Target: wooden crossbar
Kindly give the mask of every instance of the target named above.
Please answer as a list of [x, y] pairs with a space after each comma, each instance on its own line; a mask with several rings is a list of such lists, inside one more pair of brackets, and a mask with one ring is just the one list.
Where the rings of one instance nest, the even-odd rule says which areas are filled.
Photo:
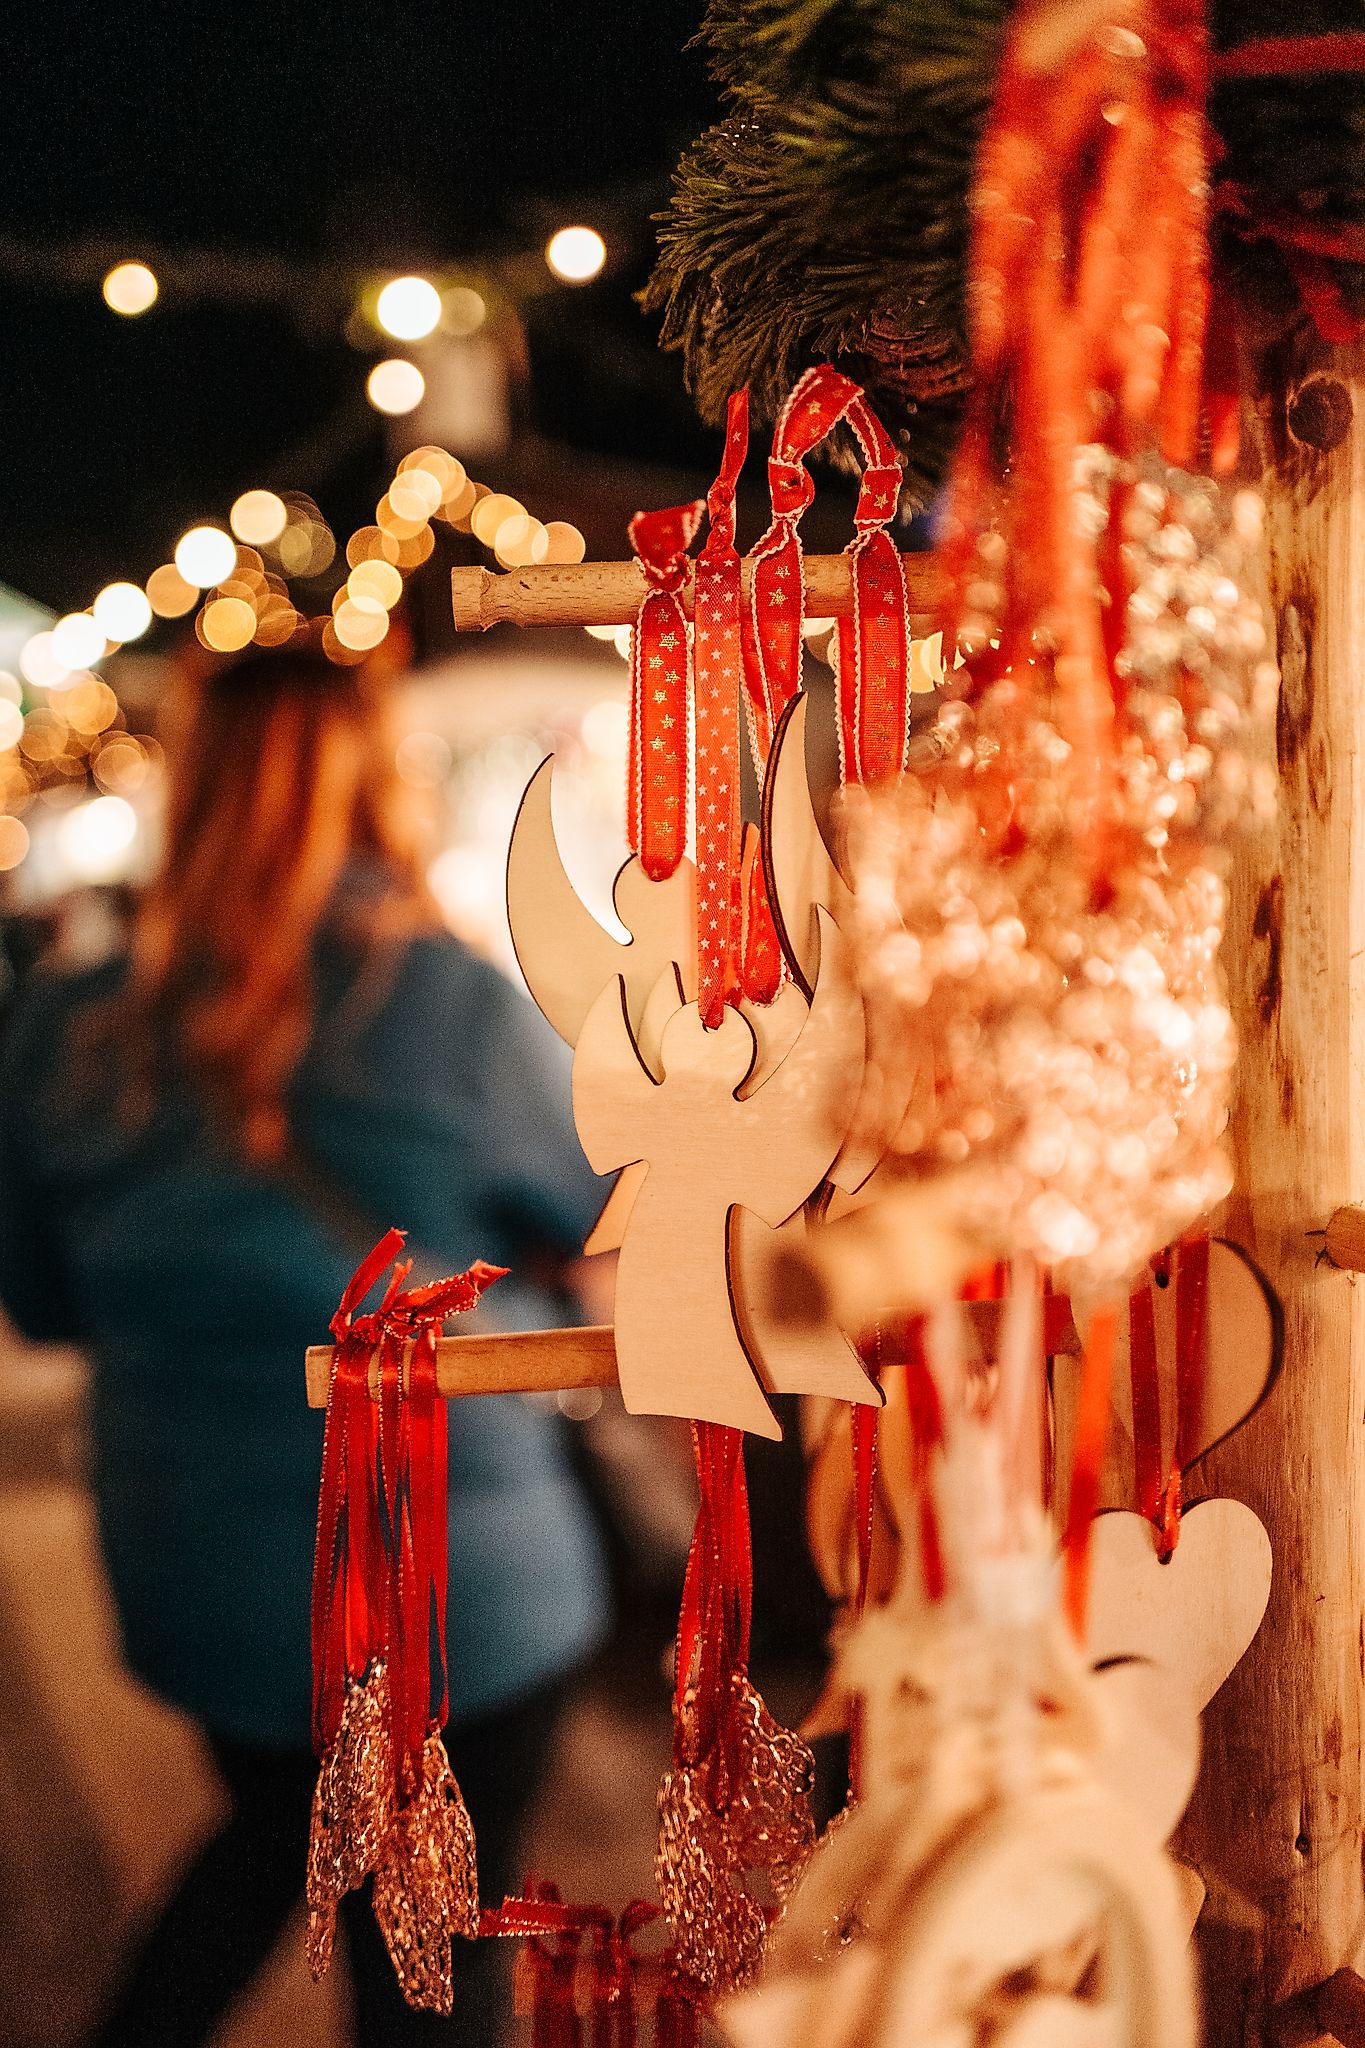
[[[500, 573], [476, 566], [455, 568], [451, 573], [453, 617], [458, 631], [483, 631], [497, 624], [570, 627], [633, 624], [648, 586], [636, 561], [611, 562], [530, 566]], [[849, 616], [853, 608], [852, 573], [848, 555], [804, 557], [805, 598], [804, 617], [815, 618]], [[911, 614], [918, 622], [932, 624], [943, 599], [943, 579], [934, 555], [924, 552], [904, 555]], [[687, 581], [681, 593], [685, 611], [691, 613], [695, 570], [689, 562]], [[747, 601], [751, 574], [751, 557], [741, 561], [741, 591]]]
[[[608, 1325], [541, 1331], [475, 1334], [441, 1338], [437, 1346], [437, 1383], [440, 1394], [450, 1397], [516, 1393], [549, 1393], [617, 1384], [613, 1326]], [[1078, 1353], [1080, 1344], [1066, 1297], [1054, 1296], [1044, 1301], [1044, 1346], [1050, 1357]], [[310, 1346], [305, 1357], [308, 1406], [325, 1408], [331, 1374], [332, 1346]], [[964, 1305], [985, 1354], [993, 1352], [1001, 1305], [992, 1301]], [[882, 1364], [904, 1364], [909, 1354], [906, 1323], [883, 1327], [881, 1349]], [[371, 1393], [378, 1392], [377, 1365], [371, 1375]]]

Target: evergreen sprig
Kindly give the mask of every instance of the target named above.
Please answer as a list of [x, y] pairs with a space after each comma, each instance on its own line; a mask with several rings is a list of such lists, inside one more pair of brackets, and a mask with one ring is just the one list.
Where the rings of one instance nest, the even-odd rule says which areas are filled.
[[[662, 341], [680, 349], [703, 416], [719, 421], [729, 390], [747, 382], [756, 414], [769, 419], [805, 365], [832, 356], [868, 385], [905, 446], [909, 495], [922, 500], [940, 476], [958, 425], [967, 372], [964, 290], [970, 181], [976, 148], [990, 102], [1011, 0], [711, 0], [702, 32], [728, 111], [681, 159], [671, 207], [660, 219], [660, 257], [642, 302], [663, 315]], [[1210, 109], [1222, 149], [1217, 172], [1274, 205], [1332, 223], [1365, 221], [1365, 77], [1224, 82]], [[1260, 36], [1365, 31], [1365, 0], [1217, 0], [1212, 10], [1213, 44], [1221, 50]], [[1274, 243], [1237, 241], [1220, 229], [1217, 243], [1229, 277], [1272, 319], [1294, 318], [1298, 301]], [[1365, 271], [1341, 269], [1347, 299], [1365, 305]]]

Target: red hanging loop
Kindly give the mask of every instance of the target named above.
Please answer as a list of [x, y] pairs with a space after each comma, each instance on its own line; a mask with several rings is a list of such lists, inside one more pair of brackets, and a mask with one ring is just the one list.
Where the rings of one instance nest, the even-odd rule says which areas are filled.
[[629, 524], [629, 538], [649, 588], [640, 606], [632, 641], [630, 724], [627, 789], [627, 838], [650, 880], [662, 881], [675, 871], [685, 852], [690, 781], [688, 750], [690, 659], [687, 623], [680, 596], [688, 574], [687, 552], [698, 530], [704, 505], [700, 499], [688, 505], [636, 514]]

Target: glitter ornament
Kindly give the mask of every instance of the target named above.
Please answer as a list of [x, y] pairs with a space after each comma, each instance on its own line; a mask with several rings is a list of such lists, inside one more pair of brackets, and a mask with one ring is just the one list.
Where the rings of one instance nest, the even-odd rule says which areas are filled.
[[1005, 669], [994, 646], [1010, 561], [997, 533], [983, 537], [971, 593], [969, 672], [987, 678], [977, 697], [948, 705], [919, 750], [920, 773], [885, 791], [847, 791], [843, 803], [869, 1039], [882, 1049], [881, 1103], [903, 1101], [895, 1062], [931, 1056], [933, 1087], [918, 1087], [905, 1120], [881, 1133], [888, 1152], [881, 1181], [918, 1180], [964, 1236], [990, 1257], [1025, 1250], [1053, 1269], [1061, 1286], [1101, 1292], [1127, 1282], [1150, 1256], [1228, 1192], [1231, 1177], [1220, 1141], [1236, 1044], [1216, 965], [1226, 909], [1219, 850], [1230, 836], [1267, 813], [1270, 792], [1250, 759], [1249, 732], [1274, 698], [1260, 610], [1239, 581], [1245, 552], [1258, 533], [1257, 501], [1241, 492], [1224, 519], [1215, 489], [1156, 465], [1141, 474], [1100, 447], [1077, 455], [1077, 516], [1089, 531], [1119, 536], [1113, 578], [1125, 592], [1112, 659], [1118, 691], [1099, 807], [1077, 799], [1095, 788], [1094, 765], [1082, 766], [1056, 717], [1058, 661], [1040, 629], [1027, 658]]

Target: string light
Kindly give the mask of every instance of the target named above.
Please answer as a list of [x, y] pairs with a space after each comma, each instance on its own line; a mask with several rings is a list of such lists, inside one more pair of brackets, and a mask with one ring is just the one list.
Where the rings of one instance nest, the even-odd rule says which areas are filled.
[[162, 618], [174, 618], [182, 616], [190, 610], [197, 601], [199, 593], [196, 586], [188, 582], [173, 564], [164, 564], [156, 569], [148, 579], [145, 587], [147, 597], [155, 615]]
[[231, 531], [239, 541], [260, 547], [273, 545], [284, 532], [288, 519], [288, 506], [275, 492], [254, 488], [244, 493], [233, 503], [229, 516]]
[[157, 299], [159, 287], [155, 274], [145, 263], [130, 261], [119, 264], [109, 271], [102, 283], [102, 297], [113, 312], [125, 317], [136, 317], [146, 312]]
[[174, 551], [175, 568], [186, 582], [200, 589], [207, 589], [228, 577], [236, 566], [237, 552], [231, 537], [219, 527], [204, 525], [190, 529], [182, 536]]
[[401, 416], [413, 411], [425, 395], [425, 379], [417, 365], [404, 358], [389, 358], [374, 366], [367, 380], [366, 390], [370, 403], [379, 411], [389, 416]]
[[48, 689], [61, 686], [66, 680], [69, 672], [56, 654], [51, 631], [44, 630], [32, 635], [24, 645], [19, 656], [21, 672], [25, 680], [35, 687]]
[[480, 293], [470, 287], [456, 286], [445, 292], [442, 299], [443, 327], [455, 338], [466, 338], [479, 330], [487, 319], [487, 305]]
[[102, 658], [107, 650], [106, 638], [89, 612], [69, 614], [59, 619], [51, 630], [51, 651], [54, 658], [67, 673], [87, 669]]
[[425, 339], [435, 331], [442, 318], [442, 298], [436, 287], [424, 277], [410, 275], [393, 279], [379, 292], [376, 311], [378, 322], [383, 331], [395, 339], [412, 342]]
[[60, 848], [68, 869], [78, 880], [93, 883], [111, 879], [123, 870], [124, 857], [138, 833], [138, 815], [124, 797], [104, 794], [67, 812], [60, 829]]
[[199, 622], [200, 637], [209, 648], [217, 652], [238, 652], [252, 641], [257, 629], [257, 614], [252, 604], [242, 596], [219, 596], [205, 607]]
[[27, 854], [29, 847], [29, 834], [21, 819], [12, 815], [0, 815], [0, 871], [6, 871], [18, 866]]
[[545, 259], [552, 273], [562, 281], [577, 284], [588, 282], [599, 274], [605, 262], [606, 250], [602, 237], [593, 229], [579, 225], [563, 227], [552, 236], [545, 249]]
[[145, 592], [132, 582], [120, 581], [106, 586], [94, 599], [91, 609], [95, 623], [108, 641], [123, 644], [135, 641], [147, 631], [152, 621], [153, 609]]

